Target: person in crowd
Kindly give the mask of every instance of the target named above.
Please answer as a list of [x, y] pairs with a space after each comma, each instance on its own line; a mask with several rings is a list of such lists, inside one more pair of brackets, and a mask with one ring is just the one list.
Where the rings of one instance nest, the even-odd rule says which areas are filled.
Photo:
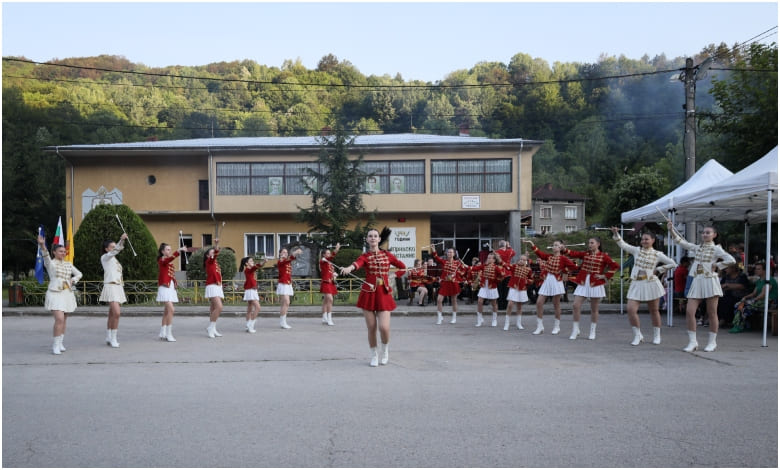
[[48, 286], [45, 297], [44, 308], [52, 312], [54, 319], [52, 353], [58, 355], [67, 350], [63, 343], [66, 330], [67, 314], [76, 311], [76, 297], [72, 290], [77, 282], [81, 279], [82, 273], [71, 263], [65, 260], [67, 251], [64, 246], [57, 244], [52, 245], [52, 253], [55, 258], [52, 259], [45, 245], [45, 238], [39, 235], [37, 240], [49, 278]]
[[682, 256], [678, 266], [674, 271], [673, 280], [673, 296], [678, 306], [678, 313], [685, 313], [686, 294], [686, 288], [691, 260], [688, 256]]
[[728, 265], [735, 264], [736, 260], [725, 250], [714, 242], [718, 234], [713, 226], [705, 226], [701, 234], [702, 243], [697, 245], [685, 240], [674, 227], [670, 220], [667, 225], [675, 242], [683, 248], [695, 253], [693, 261], [689, 270], [689, 276], [693, 274], [693, 280], [687, 296], [686, 320], [689, 340], [683, 351], [692, 352], [699, 348], [696, 336], [696, 320], [695, 315], [700, 303], [705, 302], [710, 328], [708, 342], [704, 349], [705, 352], [713, 352], [717, 346], [716, 340], [719, 325], [718, 316], [718, 302], [723, 293], [716, 269], [725, 269]]
[[441, 284], [440, 282], [442, 270], [440, 266], [436, 262], [433, 257], [429, 257], [425, 264], [426, 274], [426, 283], [425, 285], [428, 292], [428, 297], [427, 304], [431, 303], [438, 298], [438, 294]]
[[604, 286], [607, 280], [612, 278], [620, 267], [608, 254], [602, 251], [600, 237], [591, 237], [588, 241], [588, 251], [563, 250], [563, 254], [569, 257], [583, 259], [580, 268], [574, 281], [577, 286], [574, 292], [575, 299], [572, 307], [573, 313], [573, 323], [572, 332], [569, 339], [574, 340], [580, 335], [579, 323], [582, 304], [586, 298], [590, 299], [591, 317], [589, 340], [595, 340], [597, 324], [599, 315], [599, 303], [606, 295]]
[[[512, 248], [510, 244], [507, 240], [499, 240], [499, 247], [495, 252], [500, 262], [499, 264], [506, 269], [511, 265], [511, 261], [515, 257], [516, 253]], [[498, 284], [499, 298], [497, 302], [499, 310], [504, 310], [507, 306], [507, 297], [509, 289], [508, 285], [510, 278], [506, 277]]]
[[[676, 262], [661, 252], [652, 248], [657, 238], [654, 234], [647, 232], [641, 235], [639, 248], [628, 244], [620, 236], [618, 227], [612, 227], [613, 238], [622, 249], [631, 254], [634, 260], [630, 275], [631, 281], [627, 295], [627, 315], [634, 334], [631, 345], [636, 346], [643, 342], [643, 337], [641, 333], [638, 309], [641, 302], [647, 302], [653, 328], [653, 344], [661, 344], [661, 318], [659, 308], [659, 299], [665, 294], [663, 286], [658, 276], [677, 266]], [[658, 266], [659, 262], [664, 264]]]
[[735, 308], [733, 323], [730, 333], [738, 333], [743, 331], [755, 317], [757, 322], [762, 322], [763, 316], [765, 299], [767, 295], [769, 300], [768, 305], [768, 309], [777, 309], [778, 285], [776, 276], [774, 271], [768, 282], [766, 279], [765, 264], [758, 262], [754, 264], [754, 275], [758, 277], [753, 291], [742, 298]]
[[482, 248], [478, 254], [479, 262], [481, 264], [485, 264], [488, 255], [491, 251], [489, 243], [483, 243]]
[[[371, 229], [367, 232], [366, 241], [368, 248], [359, 258], [350, 265], [341, 269], [341, 275], [348, 275], [359, 268], [366, 268], [366, 278], [362, 285], [356, 306], [362, 309], [367, 328], [370, 351], [370, 366], [386, 365], [389, 360], [389, 348], [391, 312], [397, 307], [393, 297], [393, 289], [389, 279], [390, 266], [394, 266], [399, 269], [396, 273], [397, 278], [405, 273], [406, 266], [389, 251], [380, 248], [380, 244], [387, 240], [390, 234], [390, 229], [384, 228], [381, 235], [376, 229]], [[377, 352], [377, 330], [378, 328], [381, 341], [380, 351]]]
[[245, 280], [244, 283], [244, 293], [243, 300], [247, 302], [246, 323], [246, 331], [249, 333], [256, 333], [255, 323], [260, 310], [260, 300], [257, 288], [257, 284], [256, 273], [258, 269], [262, 268], [263, 264], [255, 262], [254, 257], [248, 256], [241, 259], [239, 267], [239, 271], [244, 273]]
[[214, 246], [208, 249], [204, 255], [203, 264], [207, 276], [205, 293], [205, 297], [209, 299], [210, 309], [210, 313], [209, 318], [210, 322], [207, 328], [207, 336], [210, 338], [220, 337], [223, 335], [217, 331], [216, 326], [217, 321], [223, 309], [222, 299], [224, 298], [221, 269], [217, 257], [220, 251], [219, 244], [219, 239], [217, 238]]
[[322, 309], [322, 323], [329, 326], [335, 326], [332, 318], [332, 314], [334, 298], [338, 291], [336, 283], [336, 275], [333, 263], [340, 249], [340, 243], [337, 243], [333, 250], [326, 248], [323, 251], [320, 258], [319, 266], [321, 282], [320, 283], [320, 292], [323, 296]]
[[554, 240], [552, 247], [552, 254], [541, 252], [531, 239], [527, 241], [539, 259], [540, 264], [542, 285], [539, 289], [536, 305], [537, 327], [533, 334], [538, 335], [544, 332], [543, 319], [543, 310], [547, 297], [552, 297], [555, 315], [554, 327], [551, 334], [556, 335], [560, 332], [561, 308], [560, 304], [561, 296], [566, 292], [564, 283], [568, 278], [568, 274], [576, 269], [576, 264], [562, 254], [565, 249], [565, 245], [562, 240]]
[[734, 310], [736, 306], [745, 295], [749, 293], [750, 283], [747, 277], [741, 270], [738, 263], [728, 266], [722, 276], [720, 281], [723, 294], [718, 303], [718, 309], [719, 327], [729, 327], [733, 320]]
[[279, 252], [279, 258], [277, 263], [278, 275], [278, 280], [276, 293], [280, 299], [280, 327], [284, 329], [290, 329], [291, 327], [286, 320], [291, 298], [294, 294], [292, 283], [292, 262], [296, 257], [302, 253], [302, 249], [298, 248], [290, 255], [287, 248], [281, 248]]
[[409, 279], [409, 305], [416, 301], [420, 307], [424, 306], [426, 300], [428, 295], [428, 290], [426, 286], [427, 278], [427, 270], [420, 259], [415, 259], [413, 268], [407, 270], [407, 275]]
[[166, 243], [161, 243], [158, 249], [158, 255], [157, 259], [158, 267], [158, 288], [156, 301], [164, 304], [162, 320], [162, 324], [159, 335], [160, 339], [175, 343], [176, 339], [172, 334], [172, 324], [174, 313], [174, 303], [178, 303], [178, 298], [176, 289], [177, 283], [175, 276], [175, 269], [173, 265], [174, 261], [186, 247], [180, 247], [178, 251], [173, 252], [171, 246]]
[[479, 281], [480, 288], [478, 294], [476, 327], [481, 327], [483, 323], [483, 305], [485, 300], [489, 300], [492, 310], [492, 321], [491, 326], [496, 328], [498, 309], [497, 305], [498, 293], [498, 285], [507, 274], [503, 268], [497, 262], [498, 257], [495, 253], [491, 252], [488, 256], [485, 263], [473, 266], [472, 269], [480, 272]]
[[111, 240], [105, 240], [103, 243], [103, 253], [101, 257], [101, 262], [104, 272], [104, 279], [99, 301], [108, 303], [109, 308], [108, 312], [106, 344], [117, 349], [120, 345], [117, 339], [118, 327], [121, 310], [121, 304], [127, 301], [123, 286], [123, 271], [122, 266], [117, 259], [117, 255], [121, 252], [124, 247], [124, 242], [128, 238], [125, 232], [120, 237], [119, 242], [115, 242]]
[[517, 304], [517, 314], [516, 327], [521, 330], [524, 329], [522, 322], [522, 308], [524, 303], [528, 302], [527, 285], [533, 282], [533, 272], [529, 266], [527, 254], [520, 255], [517, 263], [509, 266], [509, 275], [507, 301], [507, 307], [504, 327], [504, 331], [508, 331], [512, 314], [515, 304]]
[[448, 248], [446, 251], [446, 260], [438, 256], [432, 244], [432, 258], [437, 264], [441, 266], [441, 272], [440, 285], [437, 297], [437, 319], [436, 324], [439, 325], [443, 322], [443, 302], [445, 297], [449, 297], [452, 308], [452, 317], [450, 323], [455, 324], [457, 320], [457, 297], [460, 292], [460, 283], [466, 267], [461, 260], [456, 257], [454, 248]]

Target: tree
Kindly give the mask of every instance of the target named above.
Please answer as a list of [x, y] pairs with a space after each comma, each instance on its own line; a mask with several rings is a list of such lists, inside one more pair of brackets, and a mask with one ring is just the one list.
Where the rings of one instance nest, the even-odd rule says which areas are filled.
[[[189, 261], [187, 265], [187, 279], [194, 280], [206, 280], [206, 271], [203, 263], [205, 252], [212, 247], [204, 247], [189, 256]], [[235, 252], [229, 248], [223, 248], [217, 256], [217, 262], [219, 265], [223, 280], [233, 280], [237, 271], [237, 266]]]
[[[353, 159], [349, 158], [350, 147], [354, 144], [354, 137], [349, 137], [342, 131], [337, 131], [333, 137], [323, 136], [317, 138], [320, 145], [318, 160], [321, 170], [317, 171], [309, 169], [308, 173], [309, 179], [304, 179], [304, 183], [310, 190], [313, 204], [308, 208], [300, 208], [295, 220], [308, 224], [310, 228], [309, 233], [326, 233], [325, 243], [349, 243], [353, 246], [362, 246], [365, 231], [374, 224], [376, 211], [367, 214], [361, 197], [367, 193], [364, 184], [368, 175], [361, 168], [363, 157], [362, 153]], [[349, 231], [348, 226], [352, 221], [356, 221], [353, 229]], [[366, 217], [366, 225], [361, 225], [360, 219]], [[307, 180], [317, 182], [308, 185]]]
[[[158, 247], [153, 237], [140, 217], [126, 205], [117, 205], [103, 204], [95, 207], [88, 212], [74, 236], [74, 264], [83, 274], [85, 280], [103, 280], [103, 270], [100, 258], [103, 253], [103, 242], [107, 240], [118, 241], [123, 232], [117, 217], [118, 216], [128, 235], [130, 241], [125, 243], [125, 248], [117, 257], [123, 268], [123, 279], [128, 280], [147, 280], [156, 279], [158, 272], [156, 260]], [[133, 248], [137, 255], [133, 256]]]
[[657, 199], [664, 194], [658, 190], [667, 186], [666, 178], [660, 175], [656, 169], [644, 168], [637, 172], [625, 175], [620, 178], [609, 193], [607, 206], [610, 210], [605, 216], [605, 223], [613, 225], [619, 224], [622, 212], [638, 208]]

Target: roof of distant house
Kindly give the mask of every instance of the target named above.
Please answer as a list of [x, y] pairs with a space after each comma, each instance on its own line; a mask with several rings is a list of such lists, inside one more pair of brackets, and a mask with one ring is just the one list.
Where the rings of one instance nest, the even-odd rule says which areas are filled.
[[552, 183], [546, 183], [546, 184], [534, 190], [532, 194], [532, 199], [555, 200], [586, 200], [586, 197], [566, 190], [553, 188]]

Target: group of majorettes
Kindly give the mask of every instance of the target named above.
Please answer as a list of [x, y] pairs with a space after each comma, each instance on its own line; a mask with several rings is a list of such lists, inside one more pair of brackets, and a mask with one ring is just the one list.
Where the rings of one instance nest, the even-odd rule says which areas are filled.
[[[323, 324], [333, 325], [332, 316], [333, 297], [337, 292], [335, 281], [337, 268], [343, 276], [363, 267], [366, 271], [357, 304], [362, 309], [367, 327], [372, 366], [388, 364], [389, 357], [390, 314], [396, 307], [390, 275], [391, 267], [397, 268], [395, 274], [399, 277], [405, 273], [406, 266], [390, 252], [379, 247], [389, 237], [389, 230], [378, 231], [372, 228], [366, 235], [367, 250], [350, 266], [339, 268], [332, 262], [340, 247], [323, 251], [320, 261]], [[600, 239], [589, 238], [587, 251], [580, 252], [567, 249], [562, 241], [556, 239], [549, 254], [539, 250], [532, 241], [527, 241], [538, 258], [542, 280], [536, 305], [537, 324], [534, 336], [544, 333], [543, 310], [547, 297], [552, 298], [555, 316], [552, 334], [560, 333], [560, 297], [565, 293], [564, 278], [579, 267], [568, 257], [582, 259], [575, 281], [571, 340], [580, 336], [579, 321], [582, 302], [591, 299], [591, 321], [588, 339], [595, 340], [599, 302], [605, 295], [604, 285], [620, 268], [601, 248]], [[468, 267], [448, 248], [445, 260], [434, 252], [433, 259], [442, 266], [442, 276], [437, 302], [437, 324], [442, 324], [442, 300], [449, 296], [452, 307], [452, 324], [457, 322], [457, 298], [460, 283], [467, 275], [478, 276], [479, 289], [476, 327], [482, 326], [484, 301], [489, 301], [493, 312], [492, 326], [497, 326], [498, 285], [505, 281], [508, 287], [506, 316], [504, 330], [508, 331], [515, 304], [518, 308], [517, 328], [522, 329], [522, 305], [528, 301], [526, 286], [534, 280], [527, 256], [521, 254], [515, 264], [510, 263], [516, 252], [503, 240], [498, 250], [490, 253], [484, 263]], [[695, 314], [700, 303], [705, 300], [710, 322], [710, 332], [705, 351], [715, 351], [718, 325], [717, 304], [722, 292], [716, 271], [736, 262], [734, 258], [713, 241], [717, 234], [713, 227], [704, 227], [701, 246], [687, 242], [669, 223], [669, 228], [676, 243], [695, 253], [686, 316], [689, 340], [684, 350], [690, 353], [698, 348]], [[628, 317], [634, 333], [631, 344], [635, 346], [644, 341], [640, 330], [638, 308], [641, 302], [647, 302], [654, 330], [653, 344], [661, 343], [659, 301], [665, 292], [658, 276], [676, 267], [675, 261], [653, 248], [655, 236], [649, 232], [642, 235], [639, 248], [626, 244], [613, 226], [614, 238], [620, 247], [633, 255], [634, 260], [627, 300]], [[83, 274], [65, 259], [66, 249], [60, 245], [53, 245], [51, 258], [45, 246], [45, 239], [39, 235], [38, 240], [50, 281], [46, 293], [45, 308], [53, 312], [54, 319], [52, 352], [59, 355], [66, 349], [63, 343], [67, 317], [76, 307], [76, 299], [71, 289]], [[123, 234], [118, 242], [104, 241], [101, 262], [104, 269], [104, 285], [99, 300], [109, 304], [106, 343], [112, 347], [119, 347], [117, 335], [121, 304], [126, 301], [123, 287], [122, 266], [115, 257], [123, 248], [127, 235]], [[172, 334], [174, 303], [178, 302], [173, 263], [184, 247], [174, 252], [169, 244], [161, 243], [157, 259], [159, 270], [157, 299], [164, 307], [159, 338], [171, 342], [176, 341]], [[204, 256], [204, 265], [207, 275], [205, 294], [210, 304], [209, 324], [206, 329], [208, 338], [221, 337], [215, 326], [223, 307], [222, 275], [217, 259], [220, 250], [218, 238]], [[301, 252], [300, 247], [291, 254], [284, 248], [279, 252], [277, 294], [280, 298], [280, 327], [290, 329], [286, 318], [292, 294], [292, 262]], [[255, 333], [255, 324], [260, 308], [255, 272], [262, 267], [251, 256], [241, 259], [240, 270], [245, 273], [244, 299], [247, 303], [246, 332]], [[382, 343], [377, 344], [377, 330]]]

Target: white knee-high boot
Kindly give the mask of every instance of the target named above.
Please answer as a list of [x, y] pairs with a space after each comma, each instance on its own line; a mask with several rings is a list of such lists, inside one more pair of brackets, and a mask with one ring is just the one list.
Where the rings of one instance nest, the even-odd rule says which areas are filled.
[[580, 333], [579, 322], [575, 321], [573, 323], [572, 332], [569, 339], [574, 340], [578, 337]]
[[109, 345], [114, 348], [119, 348], [120, 345], [117, 339], [117, 335], [118, 331], [117, 329], [112, 329], [114, 330], [110, 330], [110, 338]]
[[522, 324], [522, 314], [518, 313], [517, 318], [516, 325], [519, 330], [523, 330], [524, 328]]
[[477, 327], [481, 327], [483, 323], [483, 316], [481, 312], [477, 312], [477, 322], [475, 326]]
[[327, 315], [327, 322], [328, 326], [334, 326], [335, 324], [332, 319], [332, 312], [328, 312]]
[[507, 312], [506, 318], [505, 316], [505, 321], [503, 330], [506, 331], [510, 330], [509, 329], [510, 321], [510, 316]]
[[61, 353], [61, 347], [60, 349], [61, 341], [62, 336], [55, 336], [53, 338], [52, 353], [56, 355], [60, 355]]
[[659, 327], [653, 327], [653, 339], [652, 343], [656, 345], [661, 344], [661, 328]]
[[590, 328], [590, 332], [588, 338], [590, 340], [595, 340], [596, 338], [596, 334], [597, 324], [595, 323], [591, 323]]
[[172, 324], [170, 324], [165, 326], [165, 335], [164, 339], [168, 341], [169, 342], [174, 342], [177, 340], [173, 337], [172, 332]]
[[560, 321], [559, 319], [555, 319], [554, 324], [553, 330], [552, 330], [551, 334], [555, 335], [559, 334], [560, 330]]
[[385, 343], [380, 343], [379, 362], [380, 365], [385, 365], [388, 363], [389, 359], [389, 344]]
[[439, 311], [438, 310], [437, 315], [436, 325], [441, 325], [443, 320], [443, 316], [441, 311]]
[[370, 348], [370, 364], [368, 364], [372, 367], [377, 367], [379, 364], [379, 360], [376, 347], [372, 347], [374, 348]]
[[634, 337], [631, 343], [629, 343], [633, 346], [636, 346], [643, 342], [643, 335], [642, 335], [639, 327], [632, 327], [633, 333], [634, 333]]
[[542, 333], [543, 333], [544, 329], [543, 323], [543, 319], [537, 317], [536, 320], [537, 321], [537, 325], [536, 330], [531, 334], [538, 335]]
[[452, 313], [452, 318], [450, 322], [451, 324], [455, 324], [457, 320], [457, 313], [458, 312], [454, 311]]
[[497, 313], [498, 312], [494, 311], [492, 313], [492, 318], [491, 327], [496, 327], [497, 325]]
[[698, 349], [698, 344], [696, 336], [696, 331], [687, 330], [688, 335], [689, 339], [688, 345], [683, 349], [686, 352], [692, 352]]
[[705, 352], [714, 352], [717, 347], [716, 341], [717, 333], [709, 332], [708, 342], [704, 349]]

